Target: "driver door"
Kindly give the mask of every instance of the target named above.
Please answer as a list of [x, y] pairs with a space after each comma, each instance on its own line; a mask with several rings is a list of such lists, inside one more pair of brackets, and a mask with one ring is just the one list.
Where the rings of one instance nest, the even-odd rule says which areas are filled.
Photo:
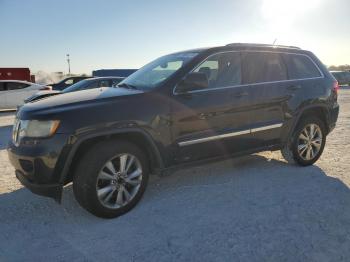
[[175, 89], [172, 106], [172, 115], [173, 125], [172, 132], [175, 150], [174, 155], [176, 162], [181, 162], [197, 160], [216, 156], [229, 154], [247, 149], [252, 144], [247, 141], [251, 138], [250, 131], [251, 118], [249, 109], [246, 108], [249, 103], [249, 87], [245, 86], [241, 86], [241, 60], [239, 52], [229, 52], [212, 55], [208, 58], [193, 71], [206, 74], [209, 84], [208, 88], [201, 90], [196, 90], [178, 94]]

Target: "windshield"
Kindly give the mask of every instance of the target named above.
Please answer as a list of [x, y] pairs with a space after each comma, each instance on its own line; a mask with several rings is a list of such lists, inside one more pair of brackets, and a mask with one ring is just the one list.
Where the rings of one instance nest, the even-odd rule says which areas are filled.
[[87, 80], [82, 80], [66, 88], [61, 92], [64, 93], [71, 92], [73, 91], [77, 91], [82, 89], [86, 87], [85, 86], [92, 80], [85, 79]]
[[166, 80], [177, 71], [186, 64], [194, 57], [199, 53], [192, 52], [182, 52], [184, 53], [179, 53], [167, 55], [159, 58], [149, 63], [128, 77], [117, 86], [127, 86], [132, 87], [136, 89], [148, 90], [153, 88], [157, 86]]

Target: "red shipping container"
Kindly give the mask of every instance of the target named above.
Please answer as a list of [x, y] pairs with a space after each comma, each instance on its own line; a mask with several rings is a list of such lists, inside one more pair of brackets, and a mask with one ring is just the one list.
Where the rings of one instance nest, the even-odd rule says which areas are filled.
[[0, 80], [14, 80], [31, 81], [31, 77], [29, 68], [0, 68]]

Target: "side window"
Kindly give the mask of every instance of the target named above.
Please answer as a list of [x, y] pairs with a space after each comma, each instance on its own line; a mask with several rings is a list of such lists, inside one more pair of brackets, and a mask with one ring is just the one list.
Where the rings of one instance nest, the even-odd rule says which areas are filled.
[[12, 82], [8, 82], [7, 85], [7, 90], [17, 90], [25, 88], [29, 86], [28, 84], [22, 83]]
[[285, 66], [279, 54], [277, 53], [250, 52], [242, 52], [243, 64], [243, 73], [244, 83], [247, 84], [269, 82], [287, 80], [287, 71]]
[[4, 82], [0, 82], [0, 92], [3, 91], [5, 91], [5, 83]]
[[92, 81], [92, 83], [91, 83], [87, 86], [82, 88], [81, 90], [92, 89], [100, 87], [99, 86], [99, 81]]
[[101, 80], [99, 83], [99, 87], [109, 87], [110, 86], [109, 81], [110, 80]]
[[313, 62], [307, 56], [301, 55], [291, 54], [287, 54], [289, 55], [285, 55], [285, 56], [287, 63], [289, 75], [290, 80], [291, 79], [300, 79], [307, 78], [320, 77], [321, 75], [319, 71]]
[[241, 84], [241, 61], [239, 52], [228, 52], [214, 55], [209, 57], [196, 68], [193, 72], [201, 72], [207, 75], [209, 84], [209, 88], [225, 87], [239, 85]]
[[64, 83], [68, 85], [72, 85], [74, 83], [73, 79], [69, 79], [64, 82]]
[[122, 80], [120, 79], [113, 79], [112, 82], [112, 86], [115, 86], [119, 84]]

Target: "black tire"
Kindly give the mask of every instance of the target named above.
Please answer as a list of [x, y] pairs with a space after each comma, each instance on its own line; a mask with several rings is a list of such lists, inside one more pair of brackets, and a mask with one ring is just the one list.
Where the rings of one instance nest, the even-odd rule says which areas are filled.
[[[326, 141], [326, 130], [325, 123], [317, 117], [309, 116], [301, 120], [294, 131], [289, 144], [284, 147], [281, 151], [282, 155], [287, 162], [293, 164], [297, 164], [303, 166], [308, 166], [313, 164], [319, 159], [323, 152]], [[298, 150], [299, 136], [306, 126], [310, 125], [314, 124], [319, 127], [322, 134], [322, 139], [319, 151], [309, 160], [305, 160], [299, 153]]]
[[[78, 164], [76, 171], [73, 178], [73, 189], [75, 197], [81, 206], [96, 216], [104, 218], [114, 218], [124, 214], [132, 209], [140, 201], [148, 183], [149, 173], [149, 165], [146, 156], [143, 151], [134, 144], [123, 141], [115, 140], [113, 141], [104, 141], [93, 146], [82, 158]], [[141, 165], [142, 169], [142, 179], [140, 183], [140, 186], [136, 194], [130, 201], [130, 202], [118, 208], [109, 208], [102, 204], [97, 195], [97, 182], [99, 173], [106, 163], [115, 156], [121, 155], [119, 154], [130, 154], [136, 157]]]

